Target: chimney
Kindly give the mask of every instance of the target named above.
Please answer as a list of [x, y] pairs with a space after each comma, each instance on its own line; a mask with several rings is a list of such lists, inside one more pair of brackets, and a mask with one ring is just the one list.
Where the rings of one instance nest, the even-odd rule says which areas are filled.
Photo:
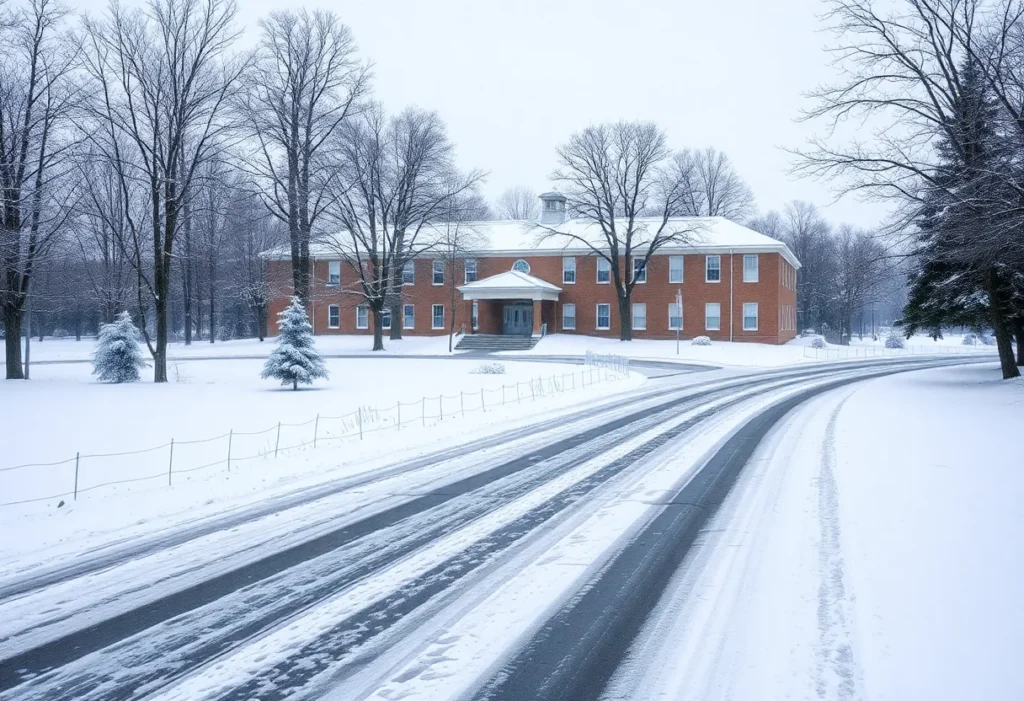
[[561, 224], [565, 221], [566, 197], [557, 191], [551, 191], [539, 195], [542, 205], [539, 224], [549, 226], [556, 226]]

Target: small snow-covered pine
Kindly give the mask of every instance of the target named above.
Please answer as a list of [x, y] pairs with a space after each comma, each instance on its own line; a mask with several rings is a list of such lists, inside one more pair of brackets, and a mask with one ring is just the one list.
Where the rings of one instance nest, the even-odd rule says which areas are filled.
[[102, 325], [98, 337], [97, 347], [93, 357], [93, 373], [100, 381], [117, 383], [134, 382], [140, 380], [140, 371], [147, 366], [140, 344], [140, 331], [133, 323], [128, 312], [124, 310], [113, 323]]
[[329, 377], [322, 358], [314, 346], [314, 339], [306, 311], [298, 297], [292, 297], [291, 304], [279, 314], [277, 344], [266, 362], [261, 376], [265, 379], [272, 378], [280, 380], [282, 385], [292, 384], [293, 389], [297, 389], [299, 383], [312, 384], [314, 379]]
[[888, 349], [905, 349], [905, 340], [903, 335], [894, 327], [890, 329], [889, 334], [884, 343], [884, 347]]

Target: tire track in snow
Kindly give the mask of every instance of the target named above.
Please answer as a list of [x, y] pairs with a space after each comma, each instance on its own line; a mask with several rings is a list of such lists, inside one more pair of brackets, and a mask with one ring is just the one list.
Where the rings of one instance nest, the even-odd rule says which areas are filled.
[[858, 672], [852, 642], [849, 609], [853, 606], [845, 584], [845, 568], [843, 559], [838, 489], [835, 478], [836, 452], [836, 427], [839, 415], [849, 396], [848, 394], [833, 410], [827, 425], [821, 451], [821, 459], [818, 480], [818, 517], [820, 536], [818, 548], [819, 578], [817, 614], [820, 640], [816, 670], [815, 689], [819, 698], [851, 699], [856, 697]]

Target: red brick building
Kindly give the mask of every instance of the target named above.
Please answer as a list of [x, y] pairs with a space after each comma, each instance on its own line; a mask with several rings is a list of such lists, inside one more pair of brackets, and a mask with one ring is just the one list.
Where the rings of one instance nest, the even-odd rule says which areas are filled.
[[[414, 260], [403, 272], [401, 320], [384, 319], [385, 330], [397, 321], [411, 335], [446, 335], [454, 312], [456, 328], [469, 333], [523, 335], [560, 332], [618, 338], [621, 318], [609, 263], [586, 244], [603, 241], [595, 226], [578, 220], [561, 221], [565, 200], [557, 192], [543, 195], [542, 223], [517, 221], [478, 222], [471, 225], [483, 244], [452, 266], [427, 254]], [[704, 334], [715, 339], [781, 344], [796, 336], [796, 274], [800, 264], [785, 244], [723, 218], [679, 218], [671, 219], [668, 225], [686, 233], [686, 244], [670, 244], [658, 249], [644, 269], [640, 260], [635, 262], [639, 279], [631, 294], [633, 338], [674, 338], [678, 326], [684, 339]], [[328, 247], [314, 246], [311, 316], [316, 334], [372, 334], [373, 317], [356, 292], [359, 288], [358, 271]], [[288, 302], [291, 274], [287, 251], [268, 252], [268, 270], [278, 294], [269, 308], [272, 322]], [[653, 228], [661, 223], [653, 218], [643, 224]], [[676, 304], [681, 293], [682, 309]]]

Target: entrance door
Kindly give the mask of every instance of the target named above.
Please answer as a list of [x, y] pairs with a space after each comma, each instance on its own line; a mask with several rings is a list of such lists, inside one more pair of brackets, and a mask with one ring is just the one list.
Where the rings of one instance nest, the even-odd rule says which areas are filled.
[[525, 303], [515, 303], [505, 304], [503, 310], [503, 334], [508, 335], [520, 335], [527, 336], [532, 335], [533, 329], [533, 304], [529, 302]]

